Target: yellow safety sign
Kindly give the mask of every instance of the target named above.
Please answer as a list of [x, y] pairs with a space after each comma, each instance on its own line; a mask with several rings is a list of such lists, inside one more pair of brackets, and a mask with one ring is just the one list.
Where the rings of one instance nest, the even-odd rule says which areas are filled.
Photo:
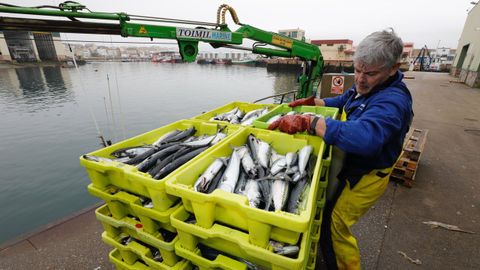
[[293, 41], [287, 38], [277, 35], [273, 35], [272, 38], [272, 44], [274, 44], [283, 47], [288, 48], [292, 48]]
[[147, 34], [148, 33], [144, 26], [142, 25], [139, 30], [139, 34]]

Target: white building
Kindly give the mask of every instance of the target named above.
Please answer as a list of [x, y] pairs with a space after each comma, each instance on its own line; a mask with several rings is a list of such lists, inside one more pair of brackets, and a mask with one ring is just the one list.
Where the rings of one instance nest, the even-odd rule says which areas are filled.
[[458, 78], [463, 82], [472, 87], [480, 87], [480, 5], [478, 0], [469, 12], [459, 42], [456, 52], [457, 52], [452, 66], [451, 74]]
[[297, 28], [298, 29], [291, 29], [279, 30], [279, 34], [286, 36], [293, 39], [302, 40], [305, 38], [305, 31], [301, 29]]

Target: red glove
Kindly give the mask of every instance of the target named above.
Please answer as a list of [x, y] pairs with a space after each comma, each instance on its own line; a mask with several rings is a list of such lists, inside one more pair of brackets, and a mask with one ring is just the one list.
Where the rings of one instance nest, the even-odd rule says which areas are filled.
[[313, 96], [306, 98], [296, 100], [290, 103], [289, 104], [290, 107], [294, 107], [304, 105], [311, 106], [315, 106], [315, 97], [313, 94]]
[[308, 115], [287, 115], [270, 124], [268, 128], [269, 130], [273, 130], [277, 128], [279, 128], [280, 131], [285, 132], [289, 134], [293, 134], [298, 132], [302, 132], [308, 130], [310, 126], [311, 120], [310, 116]]

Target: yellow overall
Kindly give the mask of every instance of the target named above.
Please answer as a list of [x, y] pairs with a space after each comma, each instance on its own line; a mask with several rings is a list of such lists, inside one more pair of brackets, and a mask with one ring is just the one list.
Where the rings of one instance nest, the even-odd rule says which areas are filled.
[[[327, 233], [328, 241], [332, 247], [338, 269], [361, 269], [359, 249], [355, 238], [351, 232], [350, 227], [358, 221], [361, 216], [365, 214], [368, 210], [386, 190], [393, 167], [392, 167], [378, 170], [374, 170], [363, 176], [355, 186], [351, 189], [349, 181], [344, 181], [344, 185], [343, 190], [337, 190], [340, 194], [335, 204], [330, 206], [330, 210], [331, 216], [324, 220], [330, 223], [330, 232]], [[346, 120], [346, 115], [343, 111], [341, 118], [342, 122]], [[333, 261], [328, 268], [333, 268]], [[326, 258], [328, 266], [328, 259]], [[324, 225], [328, 226], [328, 223]]]

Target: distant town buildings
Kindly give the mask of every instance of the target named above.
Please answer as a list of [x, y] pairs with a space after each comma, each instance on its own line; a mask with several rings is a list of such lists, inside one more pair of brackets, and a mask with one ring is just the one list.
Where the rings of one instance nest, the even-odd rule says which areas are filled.
[[297, 29], [291, 29], [279, 30], [278, 33], [282, 35], [286, 36], [293, 39], [302, 40], [305, 38], [305, 31], [299, 28], [295, 28]]
[[451, 74], [459, 78], [460, 81], [472, 87], [480, 87], [480, 8], [479, 1], [476, 2], [472, 2], [473, 6], [468, 15], [457, 47], [457, 53], [452, 66]]
[[351, 63], [353, 60], [353, 56], [354, 50], [353, 45], [353, 41], [348, 39], [327, 39], [323, 40], [312, 40], [311, 43], [318, 46], [322, 54], [323, 58], [326, 63], [335, 62], [340, 62]]

